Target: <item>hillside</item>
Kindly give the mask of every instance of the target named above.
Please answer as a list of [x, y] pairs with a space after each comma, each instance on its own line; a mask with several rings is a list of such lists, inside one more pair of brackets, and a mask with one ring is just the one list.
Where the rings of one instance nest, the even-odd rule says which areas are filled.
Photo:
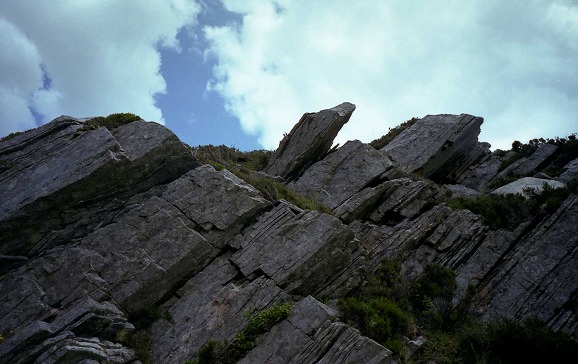
[[39, 128], [0, 140], [0, 363], [128, 363], [133, 362], [176, 363], [374, 363], [483, 360], [497, 350], [515, 353], [518, 347], [498, 348], [493, 340], [511, 329], [527, 329], [542, 338], [546, 354], [527, 352], [529, 362], [542, 360], [541, 354], [555, 360], [578, 354], [578, 142], [575, 137], [514, 143], [511, 151], [490, 151], [489, 144], [477, 141], [483, 118], [470, 115], [431, 115], [407, 121], [369, 144], [355, 140], [333, 148], [333, 140], [355, 110], [354, 104], [344, 103], [333, 108], [305, 114], [274, 151], [242, 152], [223, 146], [188, 147], [165, 127], [125, 113], [87, 120], [62, 116]]

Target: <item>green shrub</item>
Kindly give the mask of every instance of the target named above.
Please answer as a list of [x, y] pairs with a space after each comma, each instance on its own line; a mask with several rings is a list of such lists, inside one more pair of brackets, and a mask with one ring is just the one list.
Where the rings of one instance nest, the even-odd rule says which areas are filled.
[[414, 322], [411, 316], [398, 305], [407, 301], [406, 295], [407, 291], [400, 276], [400, 266], [393, 260], [387, 259], [382, 261], [376, 272], [367, 276], [366, 284], [352, 296], [343, 298], [338, 301], [340, 315], [345, 322], [359, 329], [361, 333], [377, 341], [391, 350], [398, 356], [404, 356], [406, 352], [405, 345], [398, 339], [403, 335], [407, 335]]
[[482, 216], [483, 221], [490, 229], [495, 230], [500, 229], [513, 230], [522, 223], [530, 220], [537, 216], [541, 216], [555, 212], [569, 195], [575, 191], [578, 185], [578, 181], [572, 181], [564, 188], [553, 188], [545, 183], [542, 190], [538, 192], [532, 189], [525, 190], [526, 196], [519, 194], [496, 195], [492, 194], [480, 196], [474, 198], [462, 197], [452, 198], [447, 201], [448, 206], [457, 209], [467, 209]]
[[212, 364], [221, 363], [226, 364], [231, 363], [235, 363], [246, 355], [255, 345], [257, 339], [262, 335], [268, 332], [275, 325], [288, 317], [291, 311], [292, 304], [289, 302], [284, 303], [278, 303], [270, 308], [255, 314], [250, 317], [248, 325], [240, 332], [235, 337], [229, 345], [223, 344], [215, 340], [208, 340], [199, 350], [196, 360], [191, 360], [187, 362], [190, 364]]
[[463, 362], [467, 363], [474, 362], [521, 363], [543, 363], [547, 362], [558, 363], [574, 362], [578, 355], [578, 344], [567, 334], [552, 331], [540, 321], [535, 319], [521, 321], [505, 320], [490, 324], [467, 329], [460, 333], [458, 351]]
[[127, 337], [125, 344], [127, 346], [135, 351], [136, 358], [137, 358], [144, 364], [152, 364], [152, 351], [153, 341], [152, 336], [149, 329], [141, 329], [130, 332]]
[[411, 321], [411, 317], [392, 301], [384, 297], [379, 298], [361, 299], [353, 297], [349, 297], [339, 301], [339, 307], [342, 317], [350, 324], [358, 328], [362, 334], [371, 338], [385, 345], [386, 342], [393, 339], [395, 335], [403, 335], [408, 332]]
[[394, 127], [395, 128], [390, 128], [388, 133], [377, 139], [376, 139], [369, 143], [370, 146], [376, 149], [381, 149], [394, 139], [398, 135], [406, 129], [410, 127], [421, 119], [415, 117], [411, 119], [404, 122], [398, 126]]
[[17, 136], [18, 135], [22, 134], [26, 131], [16, 131], [18, 132], [13, 132], [1, 138], [0, 137], [0, 142], [9, 140]]
[[236, 170], [243, 169], [249, 171], [258, 171], [264, 168], [268, 162], [272, 152], [264, 150], [259, 150], [247, 152], [243, 152], [233, 148], [222, 145], [218, 146], [206, 145], [191, 148], [193, 154], [198, 161], [202, 164], [211, 164], [218, 170], [223, 169], [227, 169], [232, 172]]
[[92, 130], [100, 127], [104, 127], [110, 130], [129, 123], [136, 121], [143, 120], [138, 116], [131, 113], [115, 113], [109, 115], [106, 117], [96, 117], [86, 121], [80, 131], [88, 130]]
[[309, 210], [317, 210], [329, 214], [333, 214], [332, 210], [326, 206], [314, 200], [303, 196], [289, 189], [285, 184], [275, 181], [267, 176], [242, 170], [231, 171], [237, 175], [237, 176], [253, 186], [263, 194], [265, 198], [272, 202], [273, 202], [283, 199], [294, 204], [302, 209]]
[[410, 292], [410, 301], [413, 312], [417, 315], [421, 324], [427, 328], [448, 330], [454, 327], [457, 314], [455, 308], [452, 304], [453, 295], [457, 286], [455, 278], [455, 273], [451, 270], [438, 265], [433, 264], [425, 267], [424, 273], [413, 283]]
[[152, 350], [153, 340], [150, 332], [150, 328], [154, 321], [160, 319], [171, 320], [171, 315], [166, 311], [164, 311], [155, 305], [150, 305], [138, 313], [130, 317], [129, 321], [135, 326], [135, 330], [131, 331], [125, 330], [120, 330], [116, 335], [116, 340], [133, 349], [138, 359], [145, 364], [152, 363]]

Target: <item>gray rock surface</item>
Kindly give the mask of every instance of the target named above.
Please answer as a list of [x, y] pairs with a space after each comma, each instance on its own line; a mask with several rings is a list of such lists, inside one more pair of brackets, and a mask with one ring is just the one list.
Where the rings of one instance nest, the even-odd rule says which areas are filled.
[[509, 152], [502, 156], [494, 154], [489, 154], [482, 158], [478, 163], [471, 165], [456, 179], [456, 182], [468, 188], [478, 191], [485, 191], [490, 182], [499, 172], [503, 161], [513, 156], [515, 152]]
[[257, 277], [252, 280], [243, 279], [237, 280], [237, 270], [224, 256], [212, 262], [209, 266], [189, 280], [164, 307], [172, 316], [171, 321], [159, 320], [152, 326], [152, 333], [154, 340], [153, 356], [155, 362], [162, 363], [184, 362], [194, 357], [203, 344], [212, 339], [223, 341], [233, 339], [235, 334], [247, 326], [250, 315], [253, 311], [260, 311], [278, 302], [288, 300], [288, 295], [275, 285], [273, 281], [262, 276]]
[[307, 169], [303, 175], [296, 181], [287, 185], [292, 189], [333, 209], [357, 192], [378, 179], [385, 172], [393, 166], [390, 160], [381, 152], [376, 150], [368, 145], [356, 140], [347, 142], [341, 147]]
[[262, 272], [288, 293], [296, 293], [302, 295], [317, 294], [324, 288], [331, 283], [344, 267], [349, 265], [360, 253], [352, 232], [336, 218], [330, 215], [317, 212], [297, 212], [288, 205], [281, 203], [269, 213], [265, 214], [252, 226], [236, 239], [235, 243], [241, 249], [234, 254], [231, 260], [245, 276], [249, 277], [256, 272]]
[[548, 180], [531, 177], [524, 177], [492, 191], [491, 194], [502, 194], [500, 195], [509, 194], [526, 194], [525, 191], [529, 189], [540, 192], [544, 189], [544, 185], [547, 185], [553, 188], [563, 188], [566, 186], [564, 183], [552, 180]]
[[539, 146], [534, 153], [527, 157], [521, 158], [516, 161], [502, 171], [497, 177], [498, 178], [502, 176], [507, 174], [511, 174], [519, 176], [528, 176], [535, 173], [539, 168], [558, 148], [556, 145], [546, 143]]
[[450, 183], [475, 161], [483, 156], [489, 145], [478, 145], [477, 138], [483, 118], [465, 114], [457, 115], [444, 115], [428, 115], [403, 131], [382, 149], [400, 169], [407, 172], [416, 172], [425, 177], [441, 182]]
[[[481, 119], [466, 115], [428, 116], [417, 123], [416, 134], [400, 134], [389, 147], [397, 167], [381, 152], [355, 140], [326, 154], [337, 131], [348, 119], [355, 106], [347, 104], [303, 117], [270, 165], [291, 167], [280, 174], [288, 179], [290, 188], [331, 206], [334, 215], [301, 209], [284, 200], [268, 202], [258, 190], [230, 172], [197, 165], [188, 148], [160, 124], [135, 122], [112, 129], [83, 130], [81, 120], [63, 116], [44, 126], [0, 143], [0, 363], [137, 363], [139, 353], [128, 347], [134, 334], [150, 333], [153, 363], [182, 363], [194, 358], [209, 339], [229, 343], [249, 325], [251, 315], [285, 301], [294, 302], [290, 316], [256, 339], [254, 347], [241, 363], [394, 363], [391, 351], [341, 321], [336, 311], [318, 301], [334, 299], [355, 291], [386, 257], [398, 260], [405, 279], [414, 280], [432, 263], [455, 270], [457, 287], [452, 303], [474, 293], [472, 308], [484, 319], [539, 317], [551, 328], [578, 336], [577, 304], [578, 197], [572, 193], [555, 212], [542, 211], [510, 231], [489, 229], [480, 215], [446, 206], [449, 196], [477, 196], [484, 192], [509, 154], [487, 152], [487, 145], [476, 141]], [[555, 154], [549, 146], [511, 165], [519, 173], [541, 172]], [[453, 185], [441, 186], [412, 172], [416, 172]], [[575, 160], [559, 179], [572, 178]], [[406, 339], [411, 351], [424, 342]], [[556, 181], [536, 179], [540, 183], [563, 185]], [[527, 186], [531, 178], [515, 182]]]
[[135, 122], [118, 127], [112, 132], [103, 127], [92, 130], [81, 131], [79, 122], [69, 118], [59, 118], [43, 127], [0, 143], [0, 159], [10, 161], [11, 167], [0, 174], [0, 193], [3, 197], [0, 201], [0, 255], [30, 257], [57, 245], [64, 244], [89, 232], [91, 228], [102, 220], [124, 200], [135, 194], [160, 184], [166, 183], [198, 165], [189, 150], [172, 132], [157, 123]]
[[485, 317], [495, 319], [502, 317], [517, 319], [535, 317], [542, 320], [554, 329], [576, 334], [578, 327], [578, 321], [573, 309], [578, 301], [576, 295], [578, 288], [578, 262], [576, 258], [578, 251], [578, 197], [573, 195], [568, 198], [557, 212], [530, 232], [511, 250], [499, 261], [499, 269], [494, 268], [494, 273], [481, 287], [479, 298]]
[[324, 157], [331, 147], [334, 139], [337, 135], [339, 131], [349, 119], [355, 109], [355, 105], [346, 102], [329, 109], [323, 110], [316, 113], [306, 113], [293, 128], [281, 141], [278, 148], [273, 154], [268, 164], [264, 169], [264, 172], [272, 176], [279, 176], [289, 181], [296, 178], [309, 166]]
[[309, 296], [297, 303], [288, 318], [277, 325], [266, 335], [258, 345], [247, 354], [239, 363], [245, 364], [272, 363], [293, 363], [297, 364], [318, 363], [376, 363], [392, 363], [392, 352], [372, 340], [360, 335], [358, 331], [336, 321], [337, 312]]
[[578, 158], [572, 161], [565, 166], [565, 171], [556, 179], [559, 181], [565, 183], [567, 183], [575, 179], [578, 179]]
[[370, 187], [363, 190], [354, 195], [334, 210], [336, 215], [345, 221], [350, 222], [356, 220], [369, 220], [378, 223], [388, 224], [392, 225], [406, 218], [411, 218], [415, 217], [423, 212], [432, 204], [437, 200], [441, 190], [434, 184], [430, 182], [420, 181], [415, 181], [407, 177], [384, 182], [376, 187]]

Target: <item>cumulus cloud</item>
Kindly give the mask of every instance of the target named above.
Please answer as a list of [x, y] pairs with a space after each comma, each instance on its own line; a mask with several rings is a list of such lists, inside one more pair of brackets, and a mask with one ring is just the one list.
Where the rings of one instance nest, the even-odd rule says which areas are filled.
[[486, 118], [480, 139], [491, 142], [494, 148], [508, 148], [514, 138], [522, 140], [543, 136], [565, 136], [578, 130], [578, 79], [575, 64], [578, 54], [578, 6], [565, 0], [502, 1], [468, 2], [453, 0], [421, 2], [418, 7], [412, 2], [370, 0], [355, 2], [336, 0], [331, 2], [275, 0], [244, 1], [224, 0], [227, 9], [242, 16], [242, 23], [204, 29], [206, 39], [211, 43], [210, 53], [216, 60], [213, 79], [207, 86], [222, 95], [230, 112], [239, 118], [245, 130], [258, 135], [263, 146], [272, 149], [305, 111], [316, 111], [346, 101], [356, 103], [358, 108], [338, 138], [338, 143], [352, 138], [369, 141], [386, 133], [388, 129], [414, 116], [442, 113], [470, 113]]
[[161, 110], [155, 104], [155, 95], [166, 91], [166, 84], [160, 72], [161, 59], [159, 49], [164, 48], [178, 49], [177, 33], [181, 28], [194, 24], [201, 7], [194, 0], [171, 0], [160, 2], [144, 2], [136, 0], [114, 1], [110, 0], [94, 1], [61, 0], [45, 1], [19, 0], [0, 2], [0, 44], [4, 50], [0, 55], [0, 121], [0, 134], [35, 126], [33, 111], [45, 122], [60, 114], [80, 116], [104, 115], [115, 112], [133, 112], [148, 120], [163, 121]]

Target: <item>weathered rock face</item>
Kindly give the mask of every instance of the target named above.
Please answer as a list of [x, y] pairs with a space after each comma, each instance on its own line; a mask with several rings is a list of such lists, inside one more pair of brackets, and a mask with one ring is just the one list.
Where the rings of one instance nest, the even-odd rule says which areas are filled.
[[337, 312], [309, 296], [298, 303], [293, 309], [290, 316], [268, 333], [261, 343], [249, 352], [240, 362], [245, 364], [258, 363], [363, 363], [392, 363], [392, 353], [374, 341], [360, 335], [358, 331], [342, 323], [336, 322]]
[[573, 180], [574, 179], [578, 179], [578, 159], [575, 159], [566, 165], [565, 170], [558, 178], [558, 181], [565, 183], [567, 183]]
[[462, 114], [460, 115], [429, 115], [420, 120], [402, 132], [382, 149], [398, 167], [407, 172], [416, 172], [435, 181], [450, 183], [470, 165], [484, 155], [490, 145], [479, 145], [477, 139], [483, 119], [472, 115]]
[[348, 142], [322, 160], [313, 165], [295, 182], [289, 184], [290, 188], [331, 208], [337, 207], [354, 194], [374, 182], [378, 181], [382, 174], [392, 167], [391, 161], [380, 152], [357, 140]]
[[490, 193], [497, 194], [525, 194], [528, 189], [538, 192], [541, 192], [544, 188], [544, 184], [552, 188], [563, 188], [566, 186], [564, 183], [552, 180], [548, 180], [537, 178], [529, 177], [525, 177], [498, 188]]
[[289, 181], [294, 179], [300, 175], [304, 169], [323, 157], [324, 157], [331, 147], [333, 142], [339, 131], [349, 119], [355, 109], [355, 105], [346, 102], [330, 109], [320, 111], [316, 113], [306, 113], [293, 128], [290, 133], [283, 138], [267, 166], [265, 167], [264, 172], [272, 176], [279, 176]]
[[[512, 155], [489, 154], [485, 145], [476, 141], [481, 119], [467, 115], [428, 116], [415, 124], [414, 135], [406, 130], [381, 152], [357, 140], [327, 153], [336, 134], [355, 107], [347, 103], [333, 109], [305, 115], [277, 151], [265, 172], [287, 178], [287, 188], [331, 207], [332, 214], [303, 210], [283, 200], [270, 202], [259, 191], [227, 170], [218, 171], [208, 165], [199, 166], [186, 146], [161, 125], [137, 121], [114, 129], [84, 130], [82, 120], [66, 117], [0, 143], [0, 341], [0, 363], [133, 362], [139, 358], [126, 339], [139, 330], [144, 314], [150, 310], [168, 313], [148, 319], [153, 363], [181, 363], [195, 357], [209, 339], [229, 343], [249, 325], [249, 314], [288, 301], [294, 302], [289, 316], [260, 337], [240, 363], [394, 363], [391, 351], [341, 321], [338, 312], [322, 303], [352, 292], [362, 284], [366, 273], [376, 271], [384, 258], [397, 258], [407, 279], [417, 278], [431, 262], [455, 270], [458, 289], [453, 300], [456, 304], [474, 286], [474, 308], [484, 319], [539, 317], [551, 327], [578, 337], [578, 259], [578, 197], [572, 193], [555, 213], [542, 213], [511, 231], [490, 229], [478, 214], [448, 207], [448, 196], [481, 196], [500, 173], [500, 164]], [[538, 173], [552, 157], [553, 148], [543, 147], [507, 167], [517, 173]], [[571, 184], [575, 160], [558, 179]], [[455, 184], [441, 186], [434, 182], [444, 180]], [[416, 177], [412, 171], [434, 179]]]
[[82, 124], [74, 118], [62, 117], [42, 127], [2, 143], [0, 147], [0, 158], [11, 166], [0, 175], [0, 243], [0, 253], [5, 263], [20, 261], [85, 234], [119, 206], [119, 201], [125, 200], [134, 194], [172, 180], [186, 171], [198, 165], [189, 151], [171, 131], [155, 123], [134, 122], [110, 131], [103, 127], [93, 130], [81, 130]]

